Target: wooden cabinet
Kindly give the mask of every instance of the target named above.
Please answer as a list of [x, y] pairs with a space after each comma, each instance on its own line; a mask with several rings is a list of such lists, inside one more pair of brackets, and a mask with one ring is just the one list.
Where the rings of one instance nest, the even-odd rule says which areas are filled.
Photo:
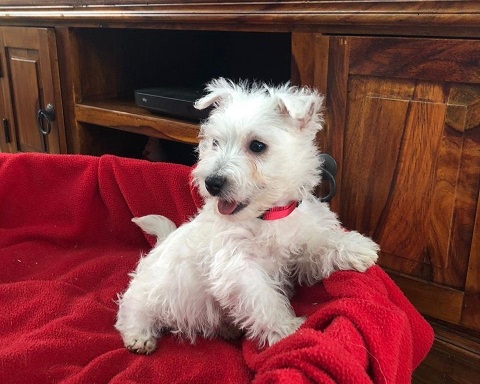
[[[445, 346], [439, 349], [439, 342], [456, 347], [458, 352], [443, 353], [445, 367], [455, 358], [477, 364], [477, 376], [480, 351], [477, 337], [480, 330], [480, 230], [479, 226], [480, 142], [480, 40], [457, 40], [425, 38], [303, 36], [297, 41], [305, 40], [316, 54], [312, 65], [303, 66], [299, 76], [303, 82], [310, 82], [327, 92], [327, 128], [321, 144], [339, 163], [338, 194], [332, 204], [346, 227], [356, 229], [374, 238], [381, 246], [380, 264], [388, 271], [414, 305], [436, 325], [437, 334], [441, 335], [434, 349], [445, 351]], [[449, 372], [449, 382], [471, 382], [458, 379], [469, 370], [464, 367], [464, 372]], [[449, 334], [442, 325], [450, 324], [460, 333]], [[468, 340], [470, 347], [469, 353], [457, 349]], [[433, 362], [427, 373], [440, 372]]]
[[0, 32], [0, 48], [2, 75], [0, 82], [0, 118], [2, 122], [0, 137], [0, 143], [2, 151], [9, 152], [40, 152], [57, 153], [66, 152], [65, 137], [56, 45], [54, 29], [50, 28], [1, 27]]

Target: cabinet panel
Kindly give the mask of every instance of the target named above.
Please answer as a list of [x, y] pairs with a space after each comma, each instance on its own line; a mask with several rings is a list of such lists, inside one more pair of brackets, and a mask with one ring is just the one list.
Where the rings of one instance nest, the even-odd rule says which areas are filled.
[[[386, 267], [440, 283], [459, 288], [464, 287], [471, 238], [466, 241], [453, 243], [458, 235], [458, 220], [463, 220], [462, 231], [467, 223], [470, 236], [473, 226], [474, 201], [464, 201], [465, 195], [458, 195], [460, 171], [466, 172], [461, 165], [464, 139], [463, 132], [452, 129], [446, 124], [449, 96], [442, 86], [433, 83], [393, 82], [370, 78], [359, 81], [353, 76], [349, 84], [348, 115], [345, 133], [345, 153], [343, 165], [343, 187], [341, 214], [346, 223], [372, 235], [382, 244], [383, 262]], [[471, 195], [476, 190], [477, 184], [467, 186]], [[468, 212], [469, 222], [465, 222]]]
[[41, 83], [38, 77], [39, 72], [38, 51], [34, 51], [25, 49], [9, 49], [8, 52], [10, 82], [12, 97], [12, 104], [15, 109], [15, 120], [17, 128], [16, 131], [17, 151], [25, 152], [33, 151], [38, 152], [46, 152], [45, 135], [41, 135], [36, 125], [36, 120], [31, 117], [36, 116], [36, 112], [39, 108], [39, 88], [34, 86]]
[[350, 52], [349, 65], [349, 73], [353, 75], [359, 74], [374, 75], [384, 78], [394, 78], [413, 79], [436, 82], [440, 79], [444, 82], [457, 82], [480, 83], [479, 71], [480, 53], [478, 49], [480, 42], [472, 40], [424, 39], [402, 38], [378, 38], [365, 38], [349, 39]]
[[334, 206], [346, 227], [354, 228], [373, 237], [381, 246], [380, 264], [391, 272], [398, 283], [422, 312], [439, 319], [478, 330], [478, 322], [472, 321], [479, 313], [468, 305], [479, 298], [478, 284], [472, 284], [472, 274], [480, 256], [475, 248], [474, 235], [480, 180], [480, 82], [478, 64], [480, 60], [480, 42], [431, 39], [336, 37], [329, 40], [329, 71], [327, 83], [327, 136], [332, 142], [327, 144], [338, 161], [341, 184]]
[[[1, 79], [4, 103], [2, 119], [7, 119], [10, 139], [7, 149], [12, 152], [26, 152], [30, 151], [56, 153], [65, 152], [65, 136], [55, 38], [53, 29], [35, 28], [2, 27], [0, 31], [1, 39], [2, 63], [4, 75]], [[51, 122], [51, 132], [47, 135], [41, 133], [37, 124], [37, 112], [41, 109], [45, 110], [48, 104], [52, 104], [55, 109], [55, 117]], [[43, 125], [46, 130], [47, 124], [44, 118]]]

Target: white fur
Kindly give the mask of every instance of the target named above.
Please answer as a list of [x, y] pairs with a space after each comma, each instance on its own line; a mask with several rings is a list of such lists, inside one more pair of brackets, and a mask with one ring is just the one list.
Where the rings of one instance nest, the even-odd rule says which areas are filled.
[[[296, 317], [289, 303], [289, 297], [294, 283], [314, 284], [337, 270], [356, 270], [361, 272], [376, 263], [378, 247], [372, 240], [354, 231], [344, 231], [333, 212], [312, 193], [320, 178], [320, 162], [315, 137], [322, 126], [321, 109], [323, 98], [314, 90], [289, 86], [273, 87], [233, 83], [221, 78], [211, 82], [207, 88], [208, 95], [197, 101], [197, 108], [215, 107], [201, 127], [198, 164], [193, 173], [194, 180], [205, 200], [205, 205], [194, 219], [176, 229], [167, 219], [152, 215], [133, 220], [145, 231], [158, 237], [159, 241], [147, 256], [141, 259], [126, 292], [120, 299], [116, 327], [120, 332], [127, 348], [138, 353], [152, 353], [156, 347], [157, 339], [166, 331], [181, 334], [193, 342], [198, 334], [207, 337], [221, 336], [227, 338], [234, 336], [236, 328], [246, 333], [247, 337], [258, 341], [260, 346], [273, 344], [296, 331], [305, 319]], [[273, 206], [283, 206], [294, 200], [302, 202], [288, 217], [266, 222], [257, 217]], [[206, 189], [205, 180], [212, 176], [224, 178], [225, 184], [214, 197]], [[219, 200], [243, 204], [244, 208], [231, 214], [220, 214]], [[266, 144], [266, 149], [259, 154], [249, 147], [254, 140]]]

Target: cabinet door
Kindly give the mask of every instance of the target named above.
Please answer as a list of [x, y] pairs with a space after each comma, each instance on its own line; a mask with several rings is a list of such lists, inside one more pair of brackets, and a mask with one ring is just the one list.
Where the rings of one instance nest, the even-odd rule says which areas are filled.
[[[410, 299], [423, 314], [480, 331], [479, 294], [479, 270], [480, 250], [478, 246], [478, 200], [480, 180], [480, 41], [435, 39], [358, 37], [299, 37], [306, 41], [319, 59], [296, 74], [300, 82], [316, 84], [326, 92], [326, 112], [327, 128], [321, 145], [337, 159], [339, 164], [339, 191], [332, 205], [346, 227], [356, 229], [374, 238], [381, 246], [380, 264], [389, 271]], [[299, 52], [298, 62], [306, 62]]]
[[[53, 29], [42, 28], [1, 27], [0, 32], [1, 58], [3, 75], [1, 79], [3, 104], [2, 116], [0, 116], [4, 124], [2, 131], [3, 149], [12, 152], [43, 152], [56, 153], [65, 152], [65, 139], [55, 35]], [[44, 113], [40, 118], [43, 134], [38, 126], [39, 121], [38, 116], [39, 109], [45, 111], [49, 103], [54, 107], [54, 117], [50, 116], [50, 126]]]

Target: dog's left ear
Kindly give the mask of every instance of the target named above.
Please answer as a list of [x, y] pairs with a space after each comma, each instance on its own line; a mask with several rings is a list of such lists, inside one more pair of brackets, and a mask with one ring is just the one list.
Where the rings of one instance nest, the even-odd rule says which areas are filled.
[[201, 110], [205, 109], [209, 107], [215, 103], [217, 103], [222, 99], [228, 95], [226, 94], [221, 94], [217, 92], [212, 92], [199, 99], [195, 101], [194, 106], [196, 109]]
[[[278, 108], [281, 114], [288, 116], [294, 121], [297, 128], [302, 129], [306, 127], [312, 120], [317, 123], [321, 123], [322, 119], [321, 115], [323, 102], [323, 96], [313, 90], [303, 89], [294, 93], [283, 93], [277, 95], [278, 99]], [[321, 124], [316, 124], [320, 130], [321, 128]]]
[[208, 93], [204, 96], [196, 101], [194, 105], [196, 109], [202, 110], [209, 107], [213, 104], [217, 103], [218, 104], [223, 100], [231, 98], [232, 94], [235, 90], [235, 85], [229, 80], [222, 78], [218, 78], [208, 83], [205, 89]]

